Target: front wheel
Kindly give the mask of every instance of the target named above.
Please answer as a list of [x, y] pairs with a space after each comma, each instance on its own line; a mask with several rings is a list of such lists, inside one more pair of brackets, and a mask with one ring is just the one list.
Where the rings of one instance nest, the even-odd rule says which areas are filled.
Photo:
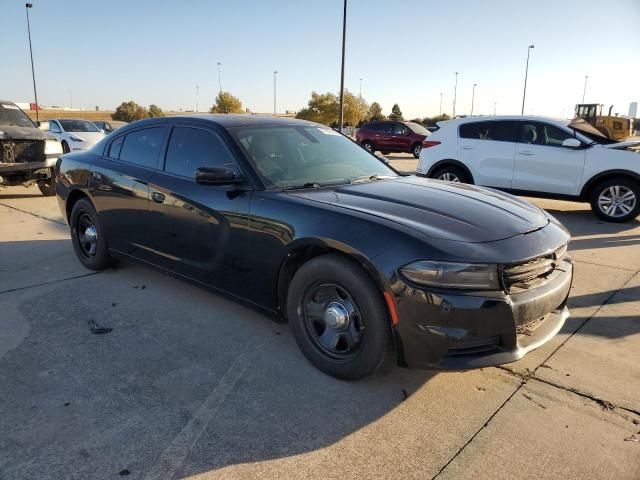
[[356, 264], [334, 253], [314, 258], [303, 265], [296, 273], [289, 288], [287, 303], [288, 317], [294, 337], [299, 347], [310, 362], [320, 370], [339, 379], [356, 380], [368, 375], [377, 369], [384, 359], [390, 342], [390, 331], [388, 314], [381, 294], [365, 271]]
[[591, 198], [591, 208], [596, 215], [606, 221], [618, 223], [624, 222], [637, 217], [640, 212], [640, 186], [634, 181], [621, 177], [603, 181], [594, 188]]
[[43, 196], [47, 197], [55, 195], [54, 171], [53, 167], [49, 169], [50, 177], [47, 179], [38, 181], [37, 185]]
[[77, 201], [73, 207], [70, 218], [70, 222], [72, 242], [76, 254], [81, 263], [87, 268], [93, 270], [102, 270], [112, 266], [115, 262], [113, 258], [109, 254], [103, 232], [99, 220], [98, 215], [89, 199], [84, 198]]

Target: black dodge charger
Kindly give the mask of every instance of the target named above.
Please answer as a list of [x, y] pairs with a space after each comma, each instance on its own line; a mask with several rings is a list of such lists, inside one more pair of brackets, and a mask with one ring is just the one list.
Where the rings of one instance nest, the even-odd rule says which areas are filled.
[[391, 346], [403, 366], [463, 369], [512, 362], [556, 335], [569, 314], [566, 304], [573, 276], [571, 259], [567, 253], [568, 231], [546, 212], [518, 198], [481, 187], [403, 176], [350, 140], [322, 125], [298, 120], [246, 115], [201, 115], [149, 119], [127, 125], [86, 152], [66, 154], [57, 163], [55, 181], [60, 207], [70, 226], [74, 248], [80, 261], [89, 269], [106, 269], [122, 256], [130, 257], [233, 296], [287, 320], [304, 355], [320, 370], [342, 379], [358, 379], [375, 371]]

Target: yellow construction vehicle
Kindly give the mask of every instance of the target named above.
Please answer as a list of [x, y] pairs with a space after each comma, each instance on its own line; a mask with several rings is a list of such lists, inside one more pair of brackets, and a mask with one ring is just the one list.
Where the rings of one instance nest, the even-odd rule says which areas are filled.
[[625, 117], [611, 114], [614, 105], [611, 105], [607, 115], [602, 115], [603, 104], [577, 104], [575, 108], [575, 118], [582, 118], [598, 130], [604, 135], [610, 139], [618, 141], [626, 138], [632, 134], [632, 119]]

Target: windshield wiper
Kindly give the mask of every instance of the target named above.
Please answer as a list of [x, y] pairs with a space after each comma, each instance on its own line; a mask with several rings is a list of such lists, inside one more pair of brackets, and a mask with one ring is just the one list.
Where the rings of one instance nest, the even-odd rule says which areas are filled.
[[370, 181], [374, 181], [391, 178], [395, 178], [393, 176], [385, 175], [381, 175], [375, 174], [373, 175], [350, 178], [348, 183], [350, 184], [359, 183]]
[[291, 185], [283, 188], [283, 190], [297, 190], [301, 189], [320, 188], [321, 184], [309, 182], [302, 185]]

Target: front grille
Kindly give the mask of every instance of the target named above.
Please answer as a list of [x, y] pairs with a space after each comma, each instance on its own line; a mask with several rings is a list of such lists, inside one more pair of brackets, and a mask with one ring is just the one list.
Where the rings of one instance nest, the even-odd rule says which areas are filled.
[[540, 285], [546, 282], [557, 267], [562, 259], [566, 256], [567, 250], [567, 245], [564, 245], [552, 253], [523, 262], [503, 265], [502, 270], [502, 279], [505, 289], [510, 292], [514, 290], [526, 290]]
[[498, 335], [490, 337], [466, 340], [455, 344], [447, 350], [446, 355], [451, 356], [473, 355], [477, 354], [490, 352], [496, 349], [499, 345], [500, 339]]
[[16, 163], [39, 162], [45, 159], [44, 151], [45, 143], [43, 140], [3, 140], [0, 144], [0, 163]]

